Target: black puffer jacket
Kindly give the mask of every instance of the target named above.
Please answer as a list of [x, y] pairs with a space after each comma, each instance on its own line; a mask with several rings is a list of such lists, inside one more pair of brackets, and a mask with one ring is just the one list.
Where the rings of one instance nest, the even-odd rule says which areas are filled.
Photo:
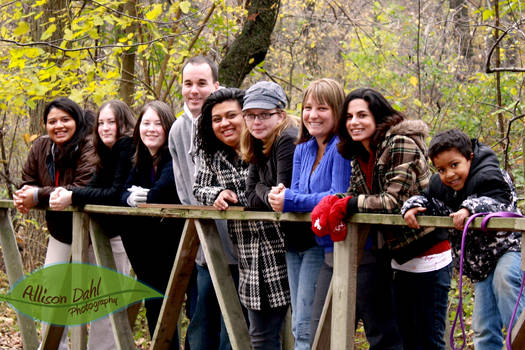
[[[495, 153], [488, 147], [480, 143], [476, 140], [472, 140], [474, 154], [468, 177], [463, 188], [457, 192], [443, 184], [438, 174], [434, 174], [431, 178], [429, 188], [425, 191], [424, 196], [414, 196], [405, 203], [402, 210], [402, 215], [411, 208], [420, 206], [430, 208], [430, 212], [435, 215], [448, 215], [462, 208], [468, 209], [471, 215], [476, 213], [504, 211], [517, 212], [517, 196], [513, 185], [508, 174], [499, 168], [499, 162]], [[475, 282], [484, 280], [494, 269], [499, 258], [508, 251], [520, 251], [521, 234], [517, 232], [484, 232], [477, 230], [468, 231], [466, 239], [464, 261], [464, 273]], [[456, 264], [458, 267], [462, 235], [461, 231], [451, 229], [448, 234], [452, 246]]]

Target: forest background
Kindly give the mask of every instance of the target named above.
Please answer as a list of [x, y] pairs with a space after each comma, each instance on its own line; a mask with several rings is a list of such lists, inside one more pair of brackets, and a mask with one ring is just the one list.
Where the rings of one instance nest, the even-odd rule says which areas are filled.
[[[431, 127], [431, 134], [452, 127], [456, 127], [488, 144], [498, 153], [502, 165], [513, 177], [521, 200], [524, 196], [524, 110], [525, 34], [523, 30], [525, 4], [518, 0], [501, 1], [493, 0], [317, 0], [197, 0], [193, 1], [159, 0], [22, 0], [18, 1], [0, 0], [0, 198], [11, 198], [20, 180], [21, 168], [32, 142], [43, 133], [42, 114], [44, 103], [58, 96], [68, 96], [86, 108], [95, 110], [104, 101], [115, 98], [123, 99], [137, 112], [147, 100], [158, 99], [167, 102], [176, 112], [181, 110], [180, 78], [181, 66], [186, 58], [199, 54], [208, 55], [220, 64], [219, 79], [222, 85], [246, 88], [258, 80], [272, 80], [282, 85], [288, 94], [290, 112], [300, 116], [302, 93], [311, 80], [327, 77], [341, 81], [347, 93], [358, 87], [369, 86], [381, 91], [394, 106], [411, 117], [424, 120]], [[26, 270], [31, 271], [43, 262], [46, 244], [46, 231], [40, 212], [25, 216], [14, 213], [14, 223]]]

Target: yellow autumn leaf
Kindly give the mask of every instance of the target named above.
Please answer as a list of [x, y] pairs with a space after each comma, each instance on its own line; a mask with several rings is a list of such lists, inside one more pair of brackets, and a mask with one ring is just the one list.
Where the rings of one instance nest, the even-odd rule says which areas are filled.
[[25, 140], [26, 144], [28, 144], [35, 140], [38, 136], [38, 134], [35, 134], [31, 135], [27, 133], [25, 133], [24, 136], [24, 142]]
[[23, 21], [19, 22], [17, 27], [14, 31], [13, 33], [17, 36], [26, 34], [29, 30], [29, 26], [27, 22], [26, 22]]
[[45, 31], [46, 32], [42, 33], [41, 40], [46, 40], [51, 37], [53, 33], [54, 33], [56, 29], [56, 25], [55, 24], [51, 24]]
[[412, 75], [409, 79], [409, 83], [413, 86], [416, 87], [418, 85], [418, 81], [417, 77], [413, 76]]
[[189, 1], [182, 1], [179, 5], [179, 7], [182, 13], [187, 14], [189, 11], [191, 7], [191, 5]]
[[157, 18], [162, 12], [162, 5], [160, 4], [155, 4], [152, 9], [152, 10], [147, 13], [146, 13], [145, 17], [149, 20], [153, 20]]

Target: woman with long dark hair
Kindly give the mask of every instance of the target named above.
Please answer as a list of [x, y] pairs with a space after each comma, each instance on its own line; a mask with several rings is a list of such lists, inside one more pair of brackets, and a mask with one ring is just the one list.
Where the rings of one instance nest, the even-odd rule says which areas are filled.
[[[170, 107], [166, 103], [159, 101], [153, 101], [148, 103], [142, 108], [133, 133], [133, 138], [136, 145], [133, 161], [133, 167], [126, 182], [121, 199], [122, 203], [134, 207], [142, 203], [163, 203], [180, 204], [174, 180], [172, 159], [168, 149], [167, 137], [171, 126], [175, 119]], [[173, 219], [145, 217], [130, 217], [127, 221], [126, 230], [122, 238], [126, 251], [134, 271], [140, 280], [164, 294], [168, 283], [184, 223], [183, 219]], [[162, 303], [162, 299], [151, 299], [145, 301], [146, 315], [151, 336], [153, 336]], [[178, 349], [178, 339], [172, 343], [172, 348]]]
[[[369, 232], [367, 245], [358, 272], [358, 317], [363, 318], [366, 332], [372, 347], [384, 349], [386, 344], [398, 344], [396, 348], [413, 349], [445, 349], [444, 335], [451, 262], [450, 244], [441, 231], [419, 230], [383, 226]], [[336, 240], [343, 240], [346, 234], [346, 226], [342, 221], [351, 214], [360, 212], [377, 213], [399, 213], [404, 201], [413, 195], [420, 194], [428, 184], [430, 175], [426, 154], [427, 150], [424, 139], [428, 131], [426, 124], [419, 120], [409, 120], [401, 113], [395, 110], [381, 94], [373, 89], [364, 88], [352, 91], [345, 99], [342, 118], [338, 126], [339, 150], [343, 156], [352, 160], [352, 177], [349, 192], [332, 202], [329, 214], [329, 225]], [[390, 301], [392, 297], [392, 266], [394, 270], [394, 288], [395, 302], [403, 344], [399, 344]], [[372, 334], [382, 335], [383, 343], [377, 343]]]
[[[88, 136], [90, 131], [87, 113], [73, 101], [68, 98], [60, 97], [47, 104], [44, 110], [43, 120], [48, 134], [35, 139], [22, 170], [22, 187], [16, 191], [13, 197], [15, 206], [19, 212], [26, 214], [32, 207], [45, 208], [49, 205], [50, 194], [58, 187], [72, 188], [85, 186], [89, 183], [95, 168], [95, 161], [92, 142]], [[72, 237], [72, 212], [62, 212], [46, 211], [46, 219], [48, 230], [50, 234], [45, 261], [45, 265], [56, 263], [65, 263], [70, 262]], [[59, 349], [67, 349], [67, 331], [65, 331]], [[94, 349], [99, 348], [94, 345]]]
[[[69, 189], [58, 187], [51, 193], [49, 203], [52, 210], [62, 210], [71, 204], [78, 205], [92, 204], [111, 205], [119, 205], [122, 192], [131, 167], [131, 157], [133, 153], [133, 142], [130, 136], [133, 130], [135, 119], [132, 112], [124, 102], [116, 100], [105, 102], [100, 108], [95, 119], [95, 127], [92, 133], [92, 139], [95, 146], [97, 161], [97, 167], [96, 172], [87, 187], [73, 187]], [[131, 267], [124, 248], [120, 235], [122, 228], [122, 218], [103, 215], [96, 215], [105, 233], [109, 236], [117, 271], [128, 275]], [[88, 349], [96, 341], [98, 349], [112, 349], [116, 346], [109, 319], [104, 319], [96, 322], [107, 322], [103, 327], [92, 327], [88, 341]], [[89, 263], [95, 263], [94, 251], [89, 249]]]

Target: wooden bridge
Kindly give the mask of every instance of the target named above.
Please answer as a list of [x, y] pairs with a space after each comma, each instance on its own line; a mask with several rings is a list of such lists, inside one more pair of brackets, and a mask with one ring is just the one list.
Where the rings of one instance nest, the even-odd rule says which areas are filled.
[[[175, 218], [186, 218], [185, 224], [159, 318], [152, 340], [150, 350], [168, 349], [176, 330], [176, 325], [182, 306], [185, 292], [192, 270], [200, 240], [233, 349], [240, 350], [252, 349], [247, 327], [241, 309], [237, 293], [227, 263], [219, 236], [213, 219], [288, 221], [310, 221], [310, 214], [262, 212], [236, 210], [218, 211], [210, 207], [170, 205], [155, 205], [139, 208], [87, 205], [83, 208], [70, 208], [73, 213], [73, 229], [72, 262], [87, 262], [89, 238], [92, 242], [97, 264], [116, 269], [108, 239], [92, 214], [124, 215]], [[313, 349], [325, 350], [329, 349], [340, 350], [354, 349], [357, 272], [361, 252], [364, 246], [369, 225], [406, 225], [399, 215], [369, 214], [355, 214], [349, 220], [346, 241], [334, 243], [334, 273], [314, 344]], [[0, 199], [0, 240], [10, 285], [22, 278], [24, 274], [9, 212], [14, 207], [12, 201]], [[111, 321], [118, 349], [135, 350], [130, 322], [126, 310], [110, 314]], [[17, 312], [18, 325], [21, 331], [24, 349], [37, 349], [39, 344], [34, 320]], [[525, 218], [494, 218], [488, 225], [488, 230], [504, 230], [525, 232]], [[512, 345], [514, 349], [525, 349], [525, 311], [516, 323], [512, 333]], [[42, 349], [57, 349], [64, 327], [50, 326], [44, 336]], [[71, 327], [72, 345], [75, 350], [86, 349], [87, 330], [85, 325]], [[422, 227], [454, 227], [449, 217], [422, 217], [418, 218]], [[524, 237], [522, 243], [522, 262], [521, 269], [525, 270]], [[474, 228], [480, 228], [481, 218], [472, 223]]]

